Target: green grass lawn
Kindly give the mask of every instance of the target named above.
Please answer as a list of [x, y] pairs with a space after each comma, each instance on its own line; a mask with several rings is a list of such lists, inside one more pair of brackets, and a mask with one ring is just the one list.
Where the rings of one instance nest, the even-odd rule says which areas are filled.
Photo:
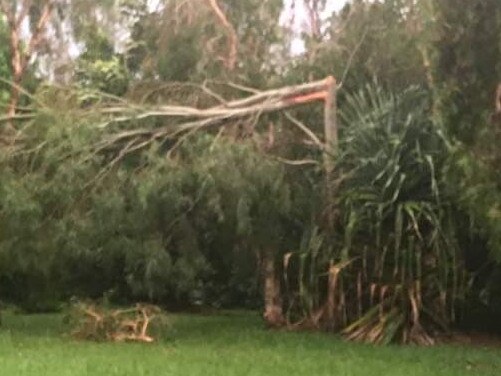
[[118, 375], [151, 376], [173, 375], [186, 376], [235, 375], [291, 376], [295, 375], [372, 376], [406, 376], [421, 375], [426, 376], [501, 375], [501, 349], [473, 348], [454, 346], [440, 346], [432, 348], [400, 347], [379, 347], [345, 342], [331, 335], [315, 333], [296, 333], [276, 332], [265, 330], [257, 314], [231, 314], [215, 316], [176, 315], [171, 318], [171, 328], [165, 330], [162, 340], [154, 344], [119, 344], [79, 342], [63, 336], [62, 317], [57, 315], [42, 315], [28, 316], [4, 315], [4, 324], [0, 331], [0, 376], [86, 375], [105, 376]]

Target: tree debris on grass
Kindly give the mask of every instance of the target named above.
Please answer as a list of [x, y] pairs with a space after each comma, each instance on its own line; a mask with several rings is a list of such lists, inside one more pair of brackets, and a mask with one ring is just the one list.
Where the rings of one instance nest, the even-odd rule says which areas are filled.
[[150, 343], [156, 340], [149, 332], [151, 322], [165, 317], [161, 309], [155, 305], [143, 304], [136, 304], [134, 307], [122, 309], [110, 309], [95, 303], [78, 302], [73, 305], [70, 317], [74, 327], [70, 335], [76, 338], [85, 340], [119, 342], [135, 342]]

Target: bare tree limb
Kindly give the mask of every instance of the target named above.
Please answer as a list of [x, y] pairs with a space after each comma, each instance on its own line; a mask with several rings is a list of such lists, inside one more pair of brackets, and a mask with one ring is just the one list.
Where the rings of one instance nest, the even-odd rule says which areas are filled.
[[[247, 98], [227, 102], [223, 105], [202, 109], [184, 106], [161, 106], [153, 108], [140, 110], [135, 106], [129, 107], [116, 106], [101, 109], [101, 113], [112, 117], [98, 127], [102, 129], [114, 124], [145, 119], [153, 117], [164, 117], [172, 120], [168, 125], [157, 128], [120, 131], [114, 134], [97, 146], [97, 150], [104, 150], [115, 147], [119, 144], [126, 143], [125, 153], [118, 157], [121, 159], [127, 154], [148, 146], [157, 140], [168, 139], [177, 139], [181, 137], [176, 144], [176, 148], [190, 135], [197, 131], [214, 126], [218, 126], [248, 118], [249, 129], [253, 128], [262, 114], [279, 111], [320, 100], [326, 100], [326, 90], [332, 83], [332, 78], [296, 86], [287, 87], [260, 92]], [[319, 148], [324, 150], [325, 146], [315, 134], [305, 125], [287, 113], [285, 116], [297, 127]]]
[[229, 21], [225, 14], [222, 10], [217, 0], [207, 0], [210, 6], [214, 13], [221, 23], [226, 30], [228, 35], [229, 42], [228, 43], [228, 56], [225, 62], [226, 67], [231, 70], [234, 70], [237, 60], [238, 38], [237, 34], [234, 27]]
[[279, 157], [274, 157], [272, 158], [282, 163], [293, 166], [318, 165], [319, 163], [320, 165], [319, 161], [312, 159], [295, 160], [291, 160]]
[[260, 91], [243, 85], [235, 83], [230, 81], [231, 82], [224, 83], [228, 86], [239, 90], [245, 92], [256, 94], [258, 94]]
[[345, 80], [349, 73], [354, 59], [362, 45], [365, 40], [369, 30], [367, 29], [366, 29], [355, 47], [352, 51], [349, 57], [347, 62], [343, 73], [341, 77], [341, 80], [337, 88], [341, 88]]
[[[209, 94], [212, 98], [220, 100], [221, 104], [206, 108], [201, 108], [173, 105], [154, 106], [150, 107], [127, 102], [123, 99], [117, 99], [114, 104], [109, 101], [104, 102], [102, 107], [95, 107], [91, 109], [93, 118], [96, 114], [108, 118], [102, 123], [97, 125], [95, 129], [103, 134], [100, 141], [91, 146], [92, 153], [84, 158], [83, 163], [94, 155], [106, 151], [110, 151], [118, 153], [117, 157], [98, 175], [98, 179], [127, 155], [152, 144], [158, 141], [173, 140], [175, 144], [174, 149], [184, 142], [192, 134], [200, 130], [232, 124], [242, 124], [250, 133], [262, 115], [304, 105], [318, 101], [326, 101], [328, 89], [333, 85], [333, 77], [327, 79], [294, 86], [285, 87], [258, 92], [246, 98], [227, 101], [221, 96], [211, 91], [207, 92], [203, 86], [195, 85], [202, 93]], [[285, 112], [284, 116], [303, 133], [307, 136], [312, 145], [325, 152], [326, 146], [308, 127], [290, 114]], [[130, 122], [136, 123], [149, 118], [165, 119], [165, 125], [158, 127], [152, 127], [130, 128]], [[28, 118], [33, 115], [27, 113]], [[85, 116], [84, 110], [81, 116]]]
[[304, 133], [312, 140], [315, 145], [322, 149], [324, 148], [324, 146], [320, 139], [304, 124], [287, 112], [284, 112], [285, 117], [290, 121]]
[[200, 109], [186, 106], [160, 106], [154, 107], [144, 110], [119, 106], [103, 108], [100, 113], [107, 115], [112, 115], [119, 114], [120, 118], [113, 118], [104, 124], [114, 123], [155, 117], [190, 118], [203, 120], [204, 119], [218, 121], [232, 118], [249, 116], [259, 112], [264, 113], [271, 112], [297, 106], [299, 104], [307, 103], [324, 99], [324, 94], [320, 95], [327, 87], [326, 80], [322, 80], [306, 84], [260, 92], [247, 98], [226, 102], [226, 104], [204, 109]]

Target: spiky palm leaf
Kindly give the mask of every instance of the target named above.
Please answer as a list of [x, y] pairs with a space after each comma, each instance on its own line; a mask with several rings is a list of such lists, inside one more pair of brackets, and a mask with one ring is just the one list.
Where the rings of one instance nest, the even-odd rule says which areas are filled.
[[346, 177], [337, 192], [344, 231], [344, 246], [339, 258], [361, 259], [343, 273], [343, 277], [352, 290], [344, 295], [354, 297], [346, 302], [350, 325], [343, 331], [349, 338], [374, 342], [404, 341], [428, 344], [435, 329], [446, 327], [454, 317], [454, 305], [459, 295], [461, 274], [453, 222], [453, 209], [444, 193], [441, 171], [447, 150], [441, 130], [430, 119], [426, 96], [416, 88], [411, 88], [398, 95], [385, 93], [377, 86], [368, 86], [357, 94], [349, 96], [341, 114], [344, 125], [337, 163], [338, 172]]

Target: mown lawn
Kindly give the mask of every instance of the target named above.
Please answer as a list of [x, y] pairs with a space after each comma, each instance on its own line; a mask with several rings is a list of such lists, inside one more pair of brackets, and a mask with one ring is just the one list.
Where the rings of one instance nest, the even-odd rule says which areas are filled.
[[442, 346], [431, 348], [399, 347], [378, 347], [344, 342], [336, 337], [324, 334], [272, 332], [264, 329], [257, 314], [241, 313], [233, 313], [225, 315], [210, 316], [178, 315], [172, 317], [170, 329], [165, 329], [163, 340], [151, 345], [129, 344], [102, 344], [75, 341], [62, 335], [62, 317], [57, 315], [44, 315], [26, 316], [6, 315], [0, 333], [0, 376], [89, 375], [97, 376], [128, 375], [140, 376], [147, 375], [161, 376], [166, 375], [193, 376], [257, 375], [270, 376], [287, 375], [382, 376], [501, 375], [501, 349], [452, 346]]

